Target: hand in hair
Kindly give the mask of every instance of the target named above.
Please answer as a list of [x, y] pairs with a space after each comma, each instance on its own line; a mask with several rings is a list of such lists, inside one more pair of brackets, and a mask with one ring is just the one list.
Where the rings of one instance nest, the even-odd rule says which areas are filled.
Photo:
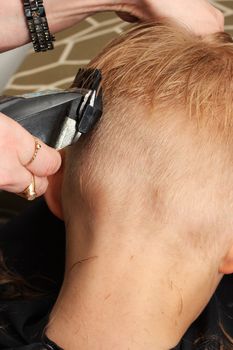
[[153, 19], [160, 20], [166, 18], [172, 18], [180, 24], [189, 28], [198, 35], [204, 35], [217, 32], [224, 30], [224, 18], [223, 14], [206, 0], [132, 0], [129, 5], [125, 5], [120, 9], [126, 12], [118, 12], [118, 15], [123, 19], [127, 21], [132, 21]]
[[[61, 0], [44, 0], [47, 16], [51, 31], [55, 33], [72, 26], [76, 24], [88, 16], [99, 12], [110, 11], [115, 11], [123, 19], [127, 21], [137, 21], [160, 20], [166, 18], [170, 18], [183, 25], [191, 29], [194, 33], [202, 35], [218, 32], [224, 30], [224, 17], [222, 13], [214, 7], [206, 0], [84, 0], [70, 0], [68, 8], [65, 1]], [[30, 39], [24, 16], [22, 2], [13, 0], [2, 0], [0, 10], [1, 18], [0, 29], [3, 34], [0, 43], [0, 52], [2, 52], [27, 43]], [[3, 16], [8, 12], [10, 16]]]

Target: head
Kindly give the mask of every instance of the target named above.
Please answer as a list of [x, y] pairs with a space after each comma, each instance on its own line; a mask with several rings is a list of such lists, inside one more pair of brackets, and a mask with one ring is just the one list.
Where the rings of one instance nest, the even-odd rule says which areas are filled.
[[[187, 261], [187, 257], [198, 265], [201, 260], [207, 277], [214, 271], [220, 275], [233, 272], [233, 92], [233, 46], [230, 36], [222, 33], [203, 38], [197, 36], [173, 24], [146, 24], [133, 29], [113, 42], [95, 59], [91, 62], [90, 67], [101, 69], [103, 77], [104, 113], [102, 120], [91, 134], [82, 137], [78, 143], [67, 150], [61, 198], [61, 202], [53, 196], [53, 186], [48, 200], [53, 211], [64, 217], [68, 230], [78, 222], [83, 223], [91, 229], [112, 222], [123, 230], [124, 226], [137, 227], [141, 235], [155, 235], [167, 248], [168, 255], [182, 260], [184, 265]], [[214, 275], [214, 287], [208, 288], [207, 299], [220, 280]]]

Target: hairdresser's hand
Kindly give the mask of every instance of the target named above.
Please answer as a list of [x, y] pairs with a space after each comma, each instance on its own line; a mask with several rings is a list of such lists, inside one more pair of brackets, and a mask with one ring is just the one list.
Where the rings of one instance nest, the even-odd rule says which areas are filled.
[[222, 13], [213, 6], [206, 0], [129, 0], [127, 5], [122, 6], [121, 10], [126, 13], [118, 13], [121, 18], [130, 21], [134, 21], [137, 19], [144, 20], [148, 20], [152, 19], [159, 20], [166, 18], [172, 18], [177, 22], [189, 28], [198, 35], [204, 35], [225, 30], [224, 29], [224, 17]]
[[60, 168], [61, 162], [61, 157], [57, 151], [45, 145], [43, 142], [39, 141], [41, 148], [39, 149], [35, 159], [27, 167], [35, 152], [35, 141], [34, 137], [17, 123], [0, 112], [0, 189], [15, 193], [19, 193], [25, 190], [29, 186], [32, 181], [32, 174], [35, 175], [35, 188], [38, 196], [44, 194], [47, 188], [48, 184], [47, 176], [55, 173]]
[[[68, 5], [66, 1], [62, 0], [44, 0], [44, 3], [51, 32], [54, 33], [70, 27], [76, 24], [85, 18], [98, 12], [111, 11], [117, 12], [122, 19], [129, 21], [133, 21], [160, 20], [164, 18], [171, 18], [188, 27], [196, 33], [203, 35], [224, 30], [224, 18], [222, 14], [206, 0], [84, 0], [69, 0]], [[0, 52], [2, 52], [30, 42], [30, 37], [25, 18], [22, 1], [18, 0], [1, 0], [0, 13], [1, 20], [0, 23], [1, 38], [0, 45]]]

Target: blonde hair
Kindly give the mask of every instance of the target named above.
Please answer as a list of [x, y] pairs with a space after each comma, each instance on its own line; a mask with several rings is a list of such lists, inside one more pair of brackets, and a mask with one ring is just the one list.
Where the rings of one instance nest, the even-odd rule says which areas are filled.
[[113, 104], [117, 97], [125, 97], [128, 102], [132, 99], [139, 104], [156, 106], [174, 110], [178, 108], [188, 111], [192, 116], [197, 115], [203, 118], [211, 119], [211, 117], [221, 112], [222, 116], [218, 120], [220, 125], [232, 125], [233, 87], [233, 48], [231, 35], [224, 33], [218, 33], [205, 37], [199, 37], [188, 31], [173, 24], [148, 23], [134, 28], [114, 41], [95, 59], [91, 62], [90, 66], [102, 69], [105, 100], [106, 105]]
[[[233, 106], [233, 47], [231, 37], [224, 32], [202, 38], [172, 23], [148, 23], [134, 28], [111, 43], [90, 63], [90, 67], [101, 69], [103, 77], [104, 113], [102, 120], [92, 134], [82, 138], [69, 159], [69, 184], [79, 177], [82, 186], [83, 198], [91, 200], [94, 192], [99, 193], [102, 187], [108, 188], [108, 196], [114, 196], [114, 182], [119, 184], [116, 194], [117, 199], [127, 191], [118, 189], [127, 179], [135, 186], [142, 188], [142, 184], [155, 191], [158, 201], [158, 192], [167, 194], [166, 203], [185, 194], [184, 181], [179, 179], [195, 181], [206, 185], [206, 192], [220, 180], [216, 177], [211, 183], [205, 180], [210, 177], [209, 170], [214, 174], [213, 164], [222, 174], [222, 179], [228, 180], [230, 169], [225, 166], [231, 157], [229, 150], [233, 140], [232, 118]], [[205, 197], [204, 193], [197, 192], [196, 201]], [[212, 210], [216, 203], [210, 200], [208, 210]], [[206, 208], [206, 202], [202, 201], [197, 209]], [[71, 169], [79, 169], [75, 177]], [[198, 179], [201, 173], [203, 179]]]

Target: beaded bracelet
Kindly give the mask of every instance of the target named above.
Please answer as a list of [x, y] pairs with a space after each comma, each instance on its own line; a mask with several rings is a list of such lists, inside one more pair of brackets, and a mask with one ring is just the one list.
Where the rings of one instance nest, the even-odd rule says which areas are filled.
[[55, 38], [50, 32], [47, 20], [46, 15], [45, 9], [43, 5], [43, 0], [23, 0], [24, 10], [28, 26], [29, 31], [35, 52], [40, 52], [50, 50], [54, 48], [53, 41], [55, 41]]

